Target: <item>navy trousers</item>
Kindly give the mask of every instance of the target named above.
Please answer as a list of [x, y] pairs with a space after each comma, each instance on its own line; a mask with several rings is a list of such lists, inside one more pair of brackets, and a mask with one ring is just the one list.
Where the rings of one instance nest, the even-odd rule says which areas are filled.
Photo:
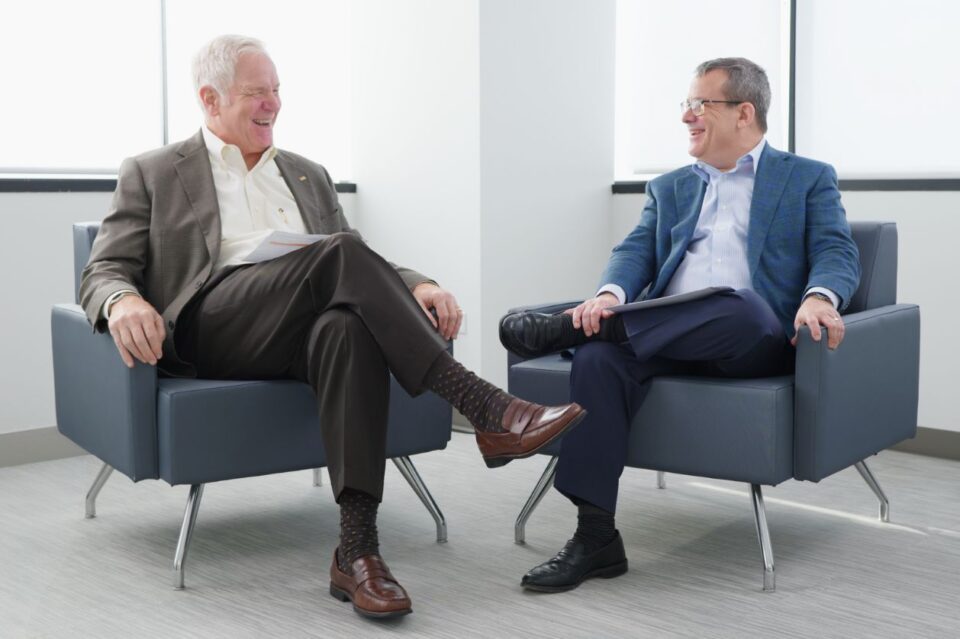
[[648, 391], [651, 378], [662, 375], [699, 375], [719, 377], [760, 377], [783, 374], [792, 370], [795, 355], [781, 324], [767, 303], [752, 290], [738, 290], [672, 306], [630, 312], [622, 315], [628, 338], [628, 343], [590, 342], [576, 349], [571, 376], [571, 399], [589, 411], [584, 421], [563, 438], [554, 486], [573, 501], [585, 501], [615, 513], [620, 476], [626, 463], [629, 428]]

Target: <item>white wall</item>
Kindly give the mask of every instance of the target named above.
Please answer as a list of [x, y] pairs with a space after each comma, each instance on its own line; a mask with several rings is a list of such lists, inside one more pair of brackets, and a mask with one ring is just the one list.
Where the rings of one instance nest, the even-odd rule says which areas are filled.
[[597, 286], [598, 268], [606, 258], [609, 229], [610, 184], [613, 173], [614, 55], [615, 3], [611, 0], [589, 2], [545, 0], [483, 0], [480, 5], [480, 96], [482, 264], [482, 375], [493, 381], [506, 384], [506, 354], [497, 337], [498, 320], [510, 306], [591, 296]]
[[457, 295], [467, 317], [467, 333], [456, 342], [457, 358], [495, 382], [506, 383], [506, 355], [496, 336], [499, 317], [512, 305], [592, 294], [597, 274], [579, 265], [599, 262], [606, 255], [613, 155], [613, 54], [614, 2], [538, 1], [519, 3], [500, 0], [469, 1], [419, 0], [402, 3], [374, 0], [354, 8], [354, 174], [358, 182], [357, 219], [370, 244], [388, 257], [429, 274]]
[[71, 224], [76, 221], [101, 219], [112, 196], [106, 193], [2, 193], [0, 197], [0, 217], [3, 221], [4, 246], [0, 253], [0, 280], [2, 284], [4, 307], [0, 317], [0, 433], [55, 425], [50, 326], [50, 314], [53, 303], [74, 302], [74, 275]]
[[[956, 391], [955, 386], [957, 363], [960, 359], [960, 346], [957, 337], [957, 318], [960, 313], [960, 307], [954, 275], [957, 269], [952, 263], [956, 241], [960, 234], [960, 192], [846, 192], [841, 195], [850, 221], [872, 220], [897, 222], [899, 245], [898, 258], [898, 302], [919, 304], [921, 311], [921, 349], [919, 426], [960, 432], [960, 421], [955, 402]], [[644, 195], [616, 195], [614, 200], [610, 242], [611, 246], [619, 242], [636, 223], [645, 200]]]
[[477, 1], [412, 0], [398, 3], [387, 0], [371, 0], [354, 6], [353, 73], [353, 174], [357, 182], [357, 225], [372, 246], [392, 261], [421, 271], [455, 294], [466, 315], [466, 332], [455, 343], [455, 355], [470, 368], [479, 368], [481, 288], [479, 175], [478, 60]]

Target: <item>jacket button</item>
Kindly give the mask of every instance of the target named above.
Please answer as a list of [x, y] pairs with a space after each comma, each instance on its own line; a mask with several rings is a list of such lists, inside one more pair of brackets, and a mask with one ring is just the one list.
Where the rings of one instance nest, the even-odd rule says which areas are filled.
[[201, 281], [197, 281], [195, 285], [195, 287], [198, 291], [203, 285], [203, 282]]

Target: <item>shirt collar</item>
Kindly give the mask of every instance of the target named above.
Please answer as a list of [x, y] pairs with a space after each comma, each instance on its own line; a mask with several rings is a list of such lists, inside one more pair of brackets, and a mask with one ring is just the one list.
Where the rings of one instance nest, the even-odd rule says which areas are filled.
[[[201, 129], [205, 144], [212, 161], [220, 162], [230, 166], [242, 166], [246, 171], [246, 166], [243, 160], [242, 155], [237, 145], [227, 144], [215, 134], [205, 125]], [[256, 170], [268, 162], [274, 159], [277, 153], [276, 147], [271, 145], [261, 156], [259, 160], [251, 171]]]
[[761, 138], [760, 142], [752, 149], [747, 153], [738, 159], [734, 168], [727, 171], [722, 171], [702, 161], [695, 162], [691, 169], [708, 184], [712, 179], [726, 173], [738, 173], [742, 171], [747, 171], [755, 176], [761, 155], [766, 143], [765, 138]]

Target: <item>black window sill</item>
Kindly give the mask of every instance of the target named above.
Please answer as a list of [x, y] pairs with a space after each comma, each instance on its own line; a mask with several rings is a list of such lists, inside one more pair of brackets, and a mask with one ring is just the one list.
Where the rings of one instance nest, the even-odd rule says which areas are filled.
[[[839, 187], [841, 191], [960, 191], [960, 178], [942, 178], [940, 179], [839, 179]], [[641, 194], [645, 193], [647, 181], [617, 181], [612, 184], [612, 194]]]
[[[7, 193], [39, 193], [62, 192], [113, 192], [116, 187], [117, 180], [113, 178], [103, 179], [63, 178], [0, 178], [0, 192]], [[357, 183], [348, 182], [339, 182], [334, 185], [338, 193], [357, 193]]]

